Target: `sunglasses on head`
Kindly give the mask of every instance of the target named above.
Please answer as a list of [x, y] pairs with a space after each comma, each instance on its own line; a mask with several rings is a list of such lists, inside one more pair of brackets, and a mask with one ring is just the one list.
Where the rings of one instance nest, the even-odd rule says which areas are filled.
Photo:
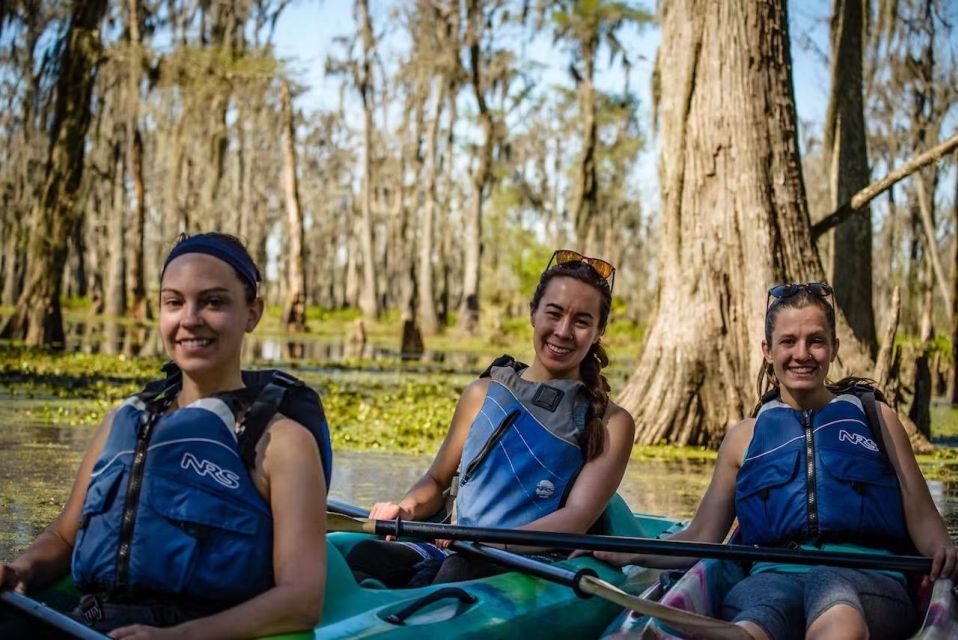
[[811, 282], [807, 283], [780, 284], [772, 287], [768, 290], [768, 294], [766, 307], [769, 307], [772, 298], [779, 300], [786, 299], [803, 291], [823, 299], [831, 305], [828, 297], [833, 295], [833, 289], [827, 284], [819, 282]]
[[573, 250], [555, 250], [547, 265], [546, 270], [547, 272], [554, 262], [557, 265], [566, 265], [571, 264], [584, 263], [591, 267], [598, 275], [610, 283], [610, 292], [614, 285], [614, 279], [616, 268], [610, 263], [602, 259], [585, 256]]

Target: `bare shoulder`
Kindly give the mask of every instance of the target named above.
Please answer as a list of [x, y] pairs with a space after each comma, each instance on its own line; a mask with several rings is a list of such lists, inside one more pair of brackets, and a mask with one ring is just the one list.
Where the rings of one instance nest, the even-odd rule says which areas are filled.
[[756, 422], [756, 418], [746, 418], [737, 423], [730, 428], [723, 439], [722, 443], [719, 450], [719, 458], [728, 460], [734, 462], [737, 466], [740, 465], [746, 450], [751, 441]]
[[265, 446], [273, 446], [285, 448], [291, 447], [295, 449], [304, 447], [306, 451], [314, 450], [318, 451], [318, 445], [312, 433], [301, 423], [278, 413], [270, 423], [264, 436]]
[[492, 379], [489, 377], [483, 377], [472, 381], [465, 387], [461, 395], [461, 400], [470, 402], [483, 401], [487, 393]]
[[893, 429], [903, 430], [904, 428], [895, 409], [894, 409], [885, 402], [876, 401], [882, 420], [885, 424], [886, 428], [890, 430]]
[[624, 408], [614, 402], [609, 401], [603, 420], [606, 426], [611, 429], [623, 429], [630, 430], [634, 432], [635, 428], [635, 424], [633, 416]]

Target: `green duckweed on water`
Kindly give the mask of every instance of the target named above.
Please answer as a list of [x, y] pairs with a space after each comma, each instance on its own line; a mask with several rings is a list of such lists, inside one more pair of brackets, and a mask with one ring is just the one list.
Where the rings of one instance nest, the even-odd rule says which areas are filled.
[[[463, 371], [455, 365], [432, 362], [407, 362], [398, 359], [352, 360], [336, 363], [298, 363], [285, 367], [319, 390], [329, 422], [334, 446], [339, 449], [397, 451], [412, 453], [433, 453], [446, 433], [460, 393], [483, 366], [469, 365], [477, 371]], [[0, 346], [0, 392], [16, 402], [6, 408], [39, 424], [88, 425], [97, 424], [112, 407], [159, 375], [162, 358], [68, 352], [57, 352], [8, 345]], [[938, 403], [932, 407], [933, 436], [943, 444], [934, 454], [919, 457], [924, 468], [945, 476], [958, 462], [958, 410]], [[634, 460], [715, 459], [716, 451], [710, 448], [663, 445], [635, 447]], [[483, 353], [476, 362], [486, 362], [494, 357]], [[254, 363], [257, 368], [270, 364]]]

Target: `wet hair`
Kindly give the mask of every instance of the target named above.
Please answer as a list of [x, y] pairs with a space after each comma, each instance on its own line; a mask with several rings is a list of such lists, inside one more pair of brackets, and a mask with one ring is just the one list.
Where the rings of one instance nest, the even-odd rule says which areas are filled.
[[191, 235], [183, 232], [179, 235], [173, 247], [165, 260], [161, 274], [161, 280], [169, 263], [175, 258], [188, 253], [202, 253], [216, 257], [230, 265], [243, 285], [246, 303], [251, 304], [257, 297], [257, 286], [261, 279], [260, 272], [248, 250], [239, 238], [230, 234], [215, 232], [208, 232]]
[[[589, 397], [589, 406], [586, 419], [586, 426], [580, 441], [586, 460], [592, 460], [602, 452], [605, 440], [603, 418], [609, 403], [610, 385], [601, 370], [609, 364], [608, 355], [598, 340], [591, 347], [579, 366], [581, 379], [585, 386]], [[578, 280], [595, 288], [600, 294], [598, 326], [601, 332], [606, 328], [611, 308], [611, 289], [608, 281], [602, 277], [590, 266], [583, 262], [571, 262], [555, 265], [543, 272], [530, 303], [530, 308], [533, 313], [537, 310], [549, 283], [557, 277], [568, 277]]]
[[[766, 312], [764, 327], [765, 340], [768, 345], [772, 345], [772, 336], [778, 314], [784, 309], [800, 309], [812, 306], [821, 310], [825, 316], [831, 340], [833, 344], [837, 342], [836, 324], [834, 307], [827, 299], [803, 289], [790, 296], [773, 299]], [[759, 373], [757, 381], [757, 389], [760, 406], [766, 394], [778, 389], [780, 383], [775, 376], [772, 365], [766, 361]]]

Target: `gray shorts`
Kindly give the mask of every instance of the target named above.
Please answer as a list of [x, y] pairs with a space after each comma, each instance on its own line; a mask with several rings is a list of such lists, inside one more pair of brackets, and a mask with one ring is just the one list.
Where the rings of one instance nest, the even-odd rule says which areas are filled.
[[805, 631], [820, 615], [837, 604], [846, 604], [858, 610], [865, 620], [872, 640], [891, 640], [909, 637], [918, 625], [916, 611], [905, 587], [900, 581], [884, 574], [872, 571], [817, 566], [806, 573], [778, 573], [770, 571], [749, 576], [733, 587], [726, 596], [721, 608], [721, 618], [734, 622], [749, 621], [760, 626], [774, 640], [799, 640], [804, 637]]

